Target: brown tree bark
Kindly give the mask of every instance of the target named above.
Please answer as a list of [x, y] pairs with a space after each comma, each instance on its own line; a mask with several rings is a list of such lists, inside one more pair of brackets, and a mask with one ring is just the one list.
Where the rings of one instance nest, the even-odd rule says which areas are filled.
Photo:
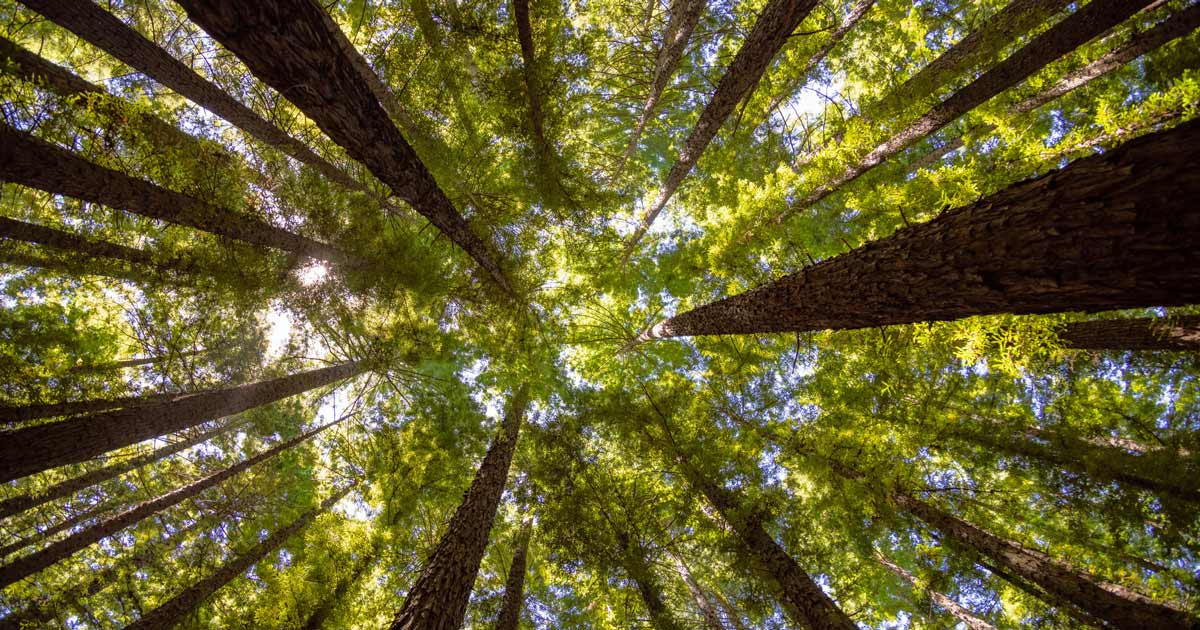
[[539, 151], [545, 160], [549, 152], [549, 146], [545, 135], [543, 107], [541, 93], [537, 75], [536, 57], [529, 14], [528, 0], [512, 0], [513, 18], [516, 24], [522, 57], [522, 67], [529, 103], [532, 132]]
[[367, 369], [362, 361], [353, 361], [337, 365], [242, 386], [181, 395], [168, 400], [121, 410], [109, 411], [11, 431], [0, 434], [0, 483], [66, 464], [77, 463], [115, 449], [260, 406], [358, 375]]
[[795, 214], [810, 207], [921, 139], [936, 132], [988, 100], [1015, 85], [1052, 62], [1112, 28], [1139, 11], [1155, 0], [1095, 0], [1053, 26], [966, 86], [959, 90], [856, 162], [846, 167], [841, 174], [816, 186], [798, 201], [773, 217], [768, 224], [778, 225]]
[[624, 258], [629, 258], [648, 229], [699, 159], [724, 122], [737, 106], [755, 87], [774, 58], [787, 42], [795, 29], [808, 15], [816, 5], [816, 0], [770, 0], [760, 14], [751, 32], [747, 37], [706, 105], [663, 183], [660, 194], [647, 211], [626, 244]]
[[506, 580], [502, 606], [495, 625], [496, 630], [518, 630], [525, 600], [524, 593], [524, 585], [526, 570], [528, 549], [532, 531], [532, 520], [526, 519], [522, 524], [514, 543], [515, 549]]
[[648, 612], [651, 625], [655, 630], [680, 630], [681, 626], [665, 602], [660, 583], [642, 549], [625, 530], [615, 529], [614, 533], [618, 544], [617, 552], [623, 569], [630, 580], [635, 585]]
[[[102, 277], [142, 285], [157, 285], [169, 279], [156, 274], [153, 269], [135, 268], [107, 259], [95, 259], [75, 258], [59, 255], [37, 255], [25, 249], [11, 247], [13, 243], [0, 240], [0, 262], [22, 270], [37, 269], [53, 272], [62, 276], [80, 280], [91, 276]], [[173, 276], [169, 280], [172, 285], [188, 285], [192, 277]]]
[[46, 489], [30, 494], [19, 495], [0, 501], [0, 520], [7, 518], [51, 501], [71, 496], [79, 491], [112, 479], [124, 473], [155, 462], [222, 434], [242, 423], [234, 421], [205, 431], [199, 432], [142, 455], [125, 459], [57, 483]]
[[162, 273], [170, 272], [188, 275], [198, 274], [201, 270], [195, 266], [181, 259], [156, 256], [150, 252], [105, 241], [92, 240], [65, 231], [3, 217], [0, 217], [0, 238], [22, 241], [69, 252], [75, 255], [91, 258], [105, 258], [123, 261], [133, 265], [144, 265]]
[[1057, 334], [1066, 347], [1074, 349], [1123, 351], [1200, 351], [1200, 316], [1179, 316], [1181, 317], [1109, 319], [1074, 322], [1064, 325]]
[[32, 554], [16, 559], [0, 568], [0, 589], [64, 560], [80, 550], [185, 500], [191, 498], [262, 461], [306, 441], [326, 429], [342, 421], [344, 417], [292, 438], [241, 462], [192, 482], [177, 489], [141, 503], [54, 543]]
[[305, 528], [318, 516], [328, 510], [354, 487], [349, 486], [324, 500], [319, 507], [309, 510], [287, 526], [273, 533], [265, 539], [228, 562], [214, 573], [191, 586], [125, 628], [125, 630], [167, 630], [176, 626], [182, 618], [197, 607], [209, 596], [236, 578], [284, 544], [288, 539]]
[[472, 483], [433, 552], [426, 562], [390, 627], [394, 630], [456, 630], [462, 625], [469, 596], [487, 545], [489, 535], [504, 487], [528, 401], [528, 387], [523, 385], [513, 396], [495, 437]]
[[13, 424], [31, 420], [96, 412], [141, 405], [170, 399], [182, 395], [177, 393], [157, 393], [134, 397], [126, 397], [110, 399], [94, 399], [90, 400], [0, 407], [0, 424]]
[[710, 630], [726, 630], [719, 613], [705, 591], [695, 579], [682, 556], [672, 552], [672, 556], [679, 574], [696, 604], [704, 621], [704, 626]]
[[191, 20], [238, 57], [262, 80], [290, 100], [353, 158], [362, 164], [477, 262], [506, 293], [512, 294], [511, 284], [483, 241], [474, 233], [391, 120], [362, 74], [363, 62], [354, 50], [347, 50], [344, 36], [321, 6], [310, 0], [266, 0], [250, 3], [225, 0], [179, 0]]
[[969, 630], [996, 630], [995, 626], [978, 617], [969, 609], [943, 594], [929, 589], [921, 585], [912, 573], [896, 564], [881, 554], [877, 554], [876, 559], [885, 567], [908, 583], [917, 592], [925, 595], [940, 607], [951, 614]]
[[1188, 166], [1200, 160], [1200, 123], [1188, 122], [1168, 131], [1146, 135], [1104, 154], [1075, 161], [1065, 169], [1019, 183], [989, 197], [818, 264], [757, 289], [699, 307], [666, 320], [642, 334], [633, 343], [663, 337], [860, 328], [999, 313], [1040, 313], [1191, 304], [1200, 301], [1200, 222], [1190, 201], [1200, 194], [1200, 172]]
[[0, 125], [0, 176], [6, 181], [111, 207], [155, 219], [191, 227], [258, 246], [274, 248], [339, 264], [364, 265], [363, 261], [330, 245], [297, 235], [259, 220], [90, 162], [30, 134], [5, 125]]

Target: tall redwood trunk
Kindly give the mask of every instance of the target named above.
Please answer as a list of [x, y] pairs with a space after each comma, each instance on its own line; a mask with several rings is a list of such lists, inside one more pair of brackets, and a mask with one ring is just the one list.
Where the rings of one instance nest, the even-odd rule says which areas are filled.
[[22, 241], [69, 252], [77, 256], [92, 258], [105, 258], [123, 261], [133, 265], [142, 265], [160, 272], [172, 272], [184, 274], [195, 274], [200, 271], [196, 266], [181, 259], [156, 256], [150, 252], [105, 241], [93, 240], [65, 231], [3, 217], [0, 217], [0, 238]]
[[378, 540], [371, 548], [357, 559], [350, 573], [342, 577], [338, 582], [332, 593], [318, 605], [308, 617], [304, 625], [304, 630], [321, 630], [337, 605], [344, 600], [353, 587], [358, 583], [373, 565], [377, 558], [379, 546]]
[[1065, 346], [1073, 349], [1131, 351], [1200, 351], [1200, 316], [1179, 316], [1181, 317], [1109, 319], [1075, 322], [1064, 325], [1057, 334]]
[[319, 507], [309, 510], [287, 526], [275, 532], [243, 553], [235, 557], [211, 575], [201, 580], [127, 626], [124, 630], [167, 630], [174, 627], [189, 613], [202, 603], [205, 599], [236, 578], [284, 544], [288, 539], [305, 528], [318, 516], [328, 510], [354, 487], [349, 486], [324, 500]]
[[726, 630], [718, 611], [706, 592], [695, 579], [682, 556], [672, 553], [672, 557], [679, 573], [703, 618], [705, 627], [709, 630]]
[[[103, 277], [138, 284], [152, 285], [163, 282], [165, 278], [155, 273], [152, 269], [138, 268], [105, 259], [85, 259], [59, 255], [40, 255], [29, 252], [29, 248], [21, 247], [11, 247], [12, 243], [0, 239], [0, 264], [6, 264], [22, 270], [37, 269], [54, 272], [63, 276], [81, 280], [91, 276]], [[192, 277], [175, 276], [169, 279], [172, 285], [188, 284]]]
[[859, 160], [847, 166], [839, 175], [822, 182], [771, 220], [769, 224], [778, 225], [791, 216], [822, 200], [844, 185], [853, 181], [871, 169], [923, 138], [934, 133], [1003, 91], [1017, 84], [1047, 65], [1119, 24], [1155, 0], [1095, 0], [1059, 22], [1004, 60], [930, 110]]
[[237, 387], [180, 395], [172, 399], [120, 410], [103, 412], [56, 422], [0, 433], [0, 483], [60, 466], [84, 461], [106, 452], [273, 402], [358, 375], [367, 369], [360, 360]]
[[339, 264], [362, 265], [362, 261], [330, 245], [300, 236], [257, 219], [192, 197], [90, 162], [28, 133], [0, 124], [0, 176], [6, 181], [111, 207], [148, 217], [194, 228], [255, 245], [274, 248]]
[[483, 557], [507, 476], [527, 404], [528, 388], [523, 385], [514, 395], [497, 433], [472, 483], [433, 552], [427, 560], [390, 627], [394, 630], [456, 630], [462, 625], [468, 600]]
[[319, 4], [306, 0], [262, 0], [254, 2], [237, 2], [229, 0], [179, 0], [191, 20], [238, 57], [263, 81], [291, 101], [352, 157], [366, 166], [372, 173], [474, 259], [506, 293], [512, 293], [511, 284], [483, 241], [473, 232], [386, 113], [368, 81], [362, 79], [363, 62], [354, 51], [343, 44], [344, 36]]
[[630, 580], [636, 587], [649, 615], [651, 626], [656, 630], [680, 630], [681, 626], [666, 604], [660, 583], [641, 548], [626, 531], [618, 529], [614, 532], [616, 536], [621, 565]]
[[702, 112], [662, 185], [661, 191], [627, 242], [624, 256], [628, 258], [658, 215], [691, 170], [725, 121], [739, 103], [751, 93], [774, 58], [787, 42], [795, 29], [808, 15], [816, 5], [816, 0], [769, 0]]
[[0, 520], [55, 500], [71, 496], [79, 491], [112, 479], [124, 473], [153, 463], [224, 433], [242, 423], [233, 421], [203, 432], [198, 432], [193, 436], [177, 440], [167, 445], [142, 455], [121, 460], [86, 473], [57, 483], [50, 487], [35, 493], [20, 495], [0, 501]]
[[443, 37], [439, 26], [435, 23], [428, 0], [412, 0], [409, 5], [426, 46], [434, 58], [434, 62], [438, 71], [445, 94], [449, 96], [458, 117], [457, 121], [462, 128], [470, 144], [476, 145], [479, 135], [473, 117], [466, 107], [462, 97], [462, 86], [455, 73], [452, 51], [443, 46]]
[[1190, 166], [1200, 161], [1200, 123], [1189, 121], [1172, 130], [1143, 136], [1104, 154], [1075, 161], [1063, 170], [1010, 186], [1006, 190], [828, 260], [754, 290], [702, 306], [666, 320], [641, 335], [635, 342], [663, 337], [860, 328], [1000, 313], [1041, 313], [1190, 304], [1200, 301], [1200, 219], [1192, 202], [1200, 193], [1200, 171]]
[[523, 522], [515, 541], [515, 549], [506, 580], [502, 606], [495, 625], [496, 630], [518, 630], [521, 616], [524, 606], [524, 585], [527, 563], [527, 556], [532, 530], [532, 521], [527, 519]]
[[995, 626], [980, 618], [967, 608], [949, 597], [943, 594], [925, 587], [920, 584], [912, 573], [896, 564], [881, 554], [877, 554], [876, 559], [885, 567], [908, 583], [914, 590], [927, 596], [936, 604], [951, 614], [969, 630], [996, 630]]
[[547, 159], [549, 148], [545, 134], [542, 97], [537, 74], [536, 57], [529, 14], [528, 0], [512, 0], [513, 18], [516, 24], [522, 57], [522, 66], [530, 110], [531, 125], [535, 141], [543, 160]]
[[177, 393], [156, 393], [135, 397], [125, 397], [109, 399], [98, 399], [53, 403], [6, 406], [0, 407], [0, 424], [13, 424], [31, 420], [96, 412], [141, 405], [170, 399], [182, 395]]
[[63, 560], [84, 548], [198, 494], [207, 489], [211, 488], [258, 463], [307, 440], [344, 419], [340, 418], [281, 443], [248, 459], [152, 499], [143, 502], [54, 543], [32, 554], [17, 559], [0, 568], [0, 589]]

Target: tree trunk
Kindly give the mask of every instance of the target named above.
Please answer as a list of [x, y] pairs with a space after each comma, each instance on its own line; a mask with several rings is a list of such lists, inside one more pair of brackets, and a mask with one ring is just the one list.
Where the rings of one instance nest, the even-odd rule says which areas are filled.
[[495, 626], [496, 630], [518, 630], [521, 616], [524, 606], [524, 583], [526, 571], [528, 550], [532, 527], [532, 521], [527, 519], [523, 522], [515, 542], [515, 550], [506, 580], [502, 607]]
[[[667, 27], [656, 60], [650, 92], [643, 106], [634, 130], [622, 156], [610, 179], [613, 183], [619, 179], [626, 163], [636, 149], [645, 128], [653, 114], [686, 49], [692, 33], [705, 7], [704, 0], [672, 0]], [[859, 0], [869, 3], [875, 0]]]
[[508, 279], [484, 243], [467, 224], [385, 112], [368, 83], [361, 77], [363, 60], [356, 61], [357, 51], [347, 50], [337, 26], [317, 3], [305, 0], [263, 0], [251, 3], [223, 0], [179, 0], [191, 20], [238, 57], [262, 80], [291, 101], [352, 157], [366, 166], [371, 172], [473, 258], [507, 294], [513, 293]]
[[686, 177], [736, 106], [751, 93], [774, 58], [787, 42], [795, 29], [808, 15], [816, 5], [816, 0], [769, 0], [705, 107], [662, 185], [661, 192], [627, 242], [624, 255], [627, 260], [657, 216]]
[[78, 511], [74, 515], [46, 528], [19, 539], [0, 548], [0, 560], [26, 547], [33, 545], [50, 538], [64, 531], [70, 530], [80, 524], [96, 518], [121, 504], [121, 499], [106, 498], [106, 500], [92, 507]]
[[197, 274], [200, 270], [190, 263], [174, 257], [168, 258], [156, 256], [150, 252], [105, 241], [91, 240], [65, 231], [20, 221], [0, 216], [0, 238], [22, 241], [68, 252], [77, 256], [92, 258], [105, 258], [119, 260], [135, 265], [147, 266], [159, 272], [172, 272], [187, 275]]
[[77, 532], [34, 553], [17, 559], [0, 568], [0, 589], [64, 560], [80, 550], [183, 501], [189, 499], [264, 460], [306, 441], [326, 429], [342, 421], [343, 417], [283, 442], [246, 460], [192, 482], [175, 490], [143, 502], [121, 513], [101, 521], [92, 526]]
[[682, 556], [672, 553], [677, 570], [701, 613], [705, 627], [711, 630], [726, 630], [718, 611], [704, 590], [696, 581]]
[[60, 466], [84, 461], [106, 452], [260, 406], [358, 375], [367, 369], [360, 360], [237, 387], [180, 395], [172, 399], [121, 410], [109, 411], [11, 431], [0, 434], [0, 483]]
[[616, 529], [615, 533], [619, 549], [617, 550], [622, 566], [630, 580], [636, 587], [647, 610], [651, 625], [656, 630], [680, 630], [681, 626], [666, 604], [659, 581], [655, 575], [641, 548], [626, 531]]
[[912, 573], [896, 564], [881, 554], [877, 554], [876, 558], [882, 565], [911, 585], [914, 590], [927, 596], [937, 605], [951, 614], [969, 630], [996, 630], [995, 626], [978, 617], [970, 610], [942, 593], [928, 589], [920, 584]]
[[372, 566], [377, 554], [379, 542], [375, 542], [367, 553], [363, 554], [356, 562], [350, 574], [341, 579], [330, 596], [320, 603], [316, 609], [309, 615], [304, 625], [304, 630], [319, 630], [324, 627], [325, 622], [338, 604], [345, 599], [351, 588], [358, 583]]
[[1064, 325], [1058, 334], [1065, 347], [1074, 349], [1128, 351], [1200, 351], [1200, 316], [1182, 316], [1182, 317], [1110, 319], [1076, 322]]
[[172, 358], [178, 358], [200, 355], [208, 350], [192, 350], [187, 352], [172, 353], [164, 355], [139, 358], [126, 359], [102, 363], [77, 365], [68, 369], [73, 373], [94, 373], [112, 371], [149, 365], [154, 365], [165, 362]]
[[1010, 88], [1057, 59], [1121, 23], [1155, 0], [1094, 0], [1058, 23], [916, 120], [835, 177], [822, 183], [771, 220], [769, 224], [778, 225], [791, 216], [821, 201], [840, 187], [853, 181], [874, 167], [925, 137], [934, 133], [991, 98]]
[[107, 481], [127, 472], [153, 463], [224, 433], [242, 423], [234, 421], [174, 442], [145, 454], [135, 457], [131, 457], [91, 471], [79, 476], [59, 482], [48, 488], [34, 493], [16, 496], [0, 501], [0, 520], [7, 518], [51, 501], [71, 496], [81, 490]]
[[29, 134], [0, 124], [0, 176], [6, 181], [111, 207], [159, 220], [191, 227], [258, 246], [274, 248], [339, 264], [364, 265], [363, 261], [332, 246], [297, 235], [255, 218], [232, 211], [93, 163]]
[[462, 625], [469, 596], [485, 551], [499, 502], [507, 480], [508, 472], [527, 405], [528, 387], [523, 385], [514, 395], [498, 431], [472, 483], [433, 552], [426, 562], [420, 575], [409, 591], [391, 626], [392, 630], [456, 630]]
[[516, 24], [522, 57], [522, 67], [529, 102], [531, 125], [535, 141], [544, 161], [549, 151], [544, 129], [544, 118], [540, 88], [538, 84], [536, 59], [529, 13], [528, 0], [512, 0], [513, 18]]
[[90, 400], [0, 407], [0, 424], [13, 424], [31, 420], [96, 412], [143, 405], [171, 399], [183, 395], [178, 393], [157, 393], [134, 397], [126, 397], [111, 399], [94, 399]]
[[432, 54], [445, 92], [452, 102], [458, 117], [458, 121], [471, 145], [478, 144], [478, 132], [475, 126], [473, 117], [466, 108], [462, 96], [462, 86], [455, 76], [448, 50], [443, 47], [440, 29], [434, 20], [427, 0], [413, 0], [409, 4], [421, 35]]
[[125, 630], [167, 630], [175, 626], [209, 596], [236, 578], [284, 544], [288, 539], [305, 528], [318, 516], [329, 509], [351, 490], [352, 486], [338, 492], [324, 500], [319, 507], [308, 511], [287, 526], [275, 532], [245, 552], [237, 556], [212, 574], [193, 585], [126, 627]]
[[[26, 250], [10, 247], [13, 243], [0, 240], [0, 262], [20, 269], [39, 269], [58, 273], [63, 276], [81, 280], [90, 276], [104, 277], [141, 285], [156, 285], [169, 279], [160, 275], [156, 275], [153, 269], [135, 268], [106, 259], [83, 259], [51, 255], [35, 255]], [[188, 284], [191, 278], [174, 276], [170, 280], [172, 285]]]
[[1200, 194], [1200, 172], [1190, 166], [1200, 160], [1200, 123], [1188, 122], [1169, 131], [1146, 135], [1104, 154], [1075, 161], [1063, 170], [1019, 183], [989, 197], [818, 264], [757, 289], [699, 307], [657, 324], [632, 343], [663, 337], [861, 328], [1001, 313], [1040, 313], [1180, 305], [1200, 302], [1200, 221], [1191, 202]]
[[749, 630], [742, 618], [741, 614], [733, 604], [722, 592], [719, 588], [715, 588], [709, 591], [719, 603], [725, 614], [725, 618], [730, 622], [736, 630]]

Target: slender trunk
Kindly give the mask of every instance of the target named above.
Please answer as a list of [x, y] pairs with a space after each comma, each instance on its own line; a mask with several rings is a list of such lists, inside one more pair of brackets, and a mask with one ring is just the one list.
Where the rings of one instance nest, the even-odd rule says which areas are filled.
[[514, 395], [498, 431], [472, 483], [433, 552], [426, 562], [390, 627], [394, 630], [456, 630], [462, 625], [469, 596], [487, 545], [489, 535], [504, 487], [527, 404], [528, 388], [523, 385]]
[[129, 509], [58, 541], [30, 555], [19, 558], [0, 568], [0, 589], [64, 560], [80, 550], [185, 500], [191, 498], [262, 461], [306, 441], [326, 429], [342, 421], [343, 417], [283, 442], [248, 459], [155, 498], [143, 502]]
[[629, 259], [639, 242], [663, 208], [691, 170], [725, 121], [739, 103], [751, 93], [774, 58], [787, 42], [795, 29], [808, 15], [817, 4], [815, 0], [770, 0], [759, 16], [751, 32], [747, 37], [705, 107], [662, 185], [661, 191], [626, 244], [624, 258]]
[[914, 590], [925, 595], [937, 605], [951, 614], [969, 630], [996, 630], [995, 626], [978, 617], [969, 609], [943, 594], [921, 585], [913, 574], [877, 552], [876, 558], [878, 562], [912, 586]]
[[480, 265], [506, 293], [512, 294], [511, 284], [484, 242], [471, 229], [388, 116], [362, 74], [362, 62], [352, 48], [348, 50], [336, 25], [318, 4], [304, 0], [261, 0], [253, 3], [224, 0], [180, 0], [190, 19], [243, 61], [255, 75], [291, 101], [339, 145], [427, 219]]
[[22, 241], [68, 252], [76, 256], [121, 260], [135, 266], [140, 265], [152, 268], [159, 272], [173, 272], [188, 275], [197, 274], [200, 270], [194, 265], [175, 257], [167, 258], [155, 255], [150, 252], [105, 241], [91, 240], [65, 231], [20, 221], [0, 216], [0, 238]]
[[1061, 328], [1058, 335], [1066, 347], [1074, 349], [1128, 351], [1200, 351], [1200, 316], [1180, 316], [1182, 317], [1151, 318], [1108, 319], [1068, 323]]
[[149, 357], [126, 359], [102, 363], [78, 365], [72, 367], [68, 370], [73, 373], [93, 373], [113, 371], [135, 367], [160, 364], [173, 358], [195, 356], [207, 352], [207, 350], [194, 350], [183, 352]]
[[157, 393], [134, 397], [126, 397], [110, 399], [98, 399], [55, 403], [0, 407], [0, 424], [13, 424], [31, 420], [96, 412], [142, 405], [171, 399], [182, 395], [178, 393]]
[[[636, 149], [645, 128], [653, 114], [686, 49], [692, 33], [705, 7], [704, 0], [672, 0], [667, 27], [656, 59], [651, 88], [625, 150], [610, 179], [611, 183], [618, 180], [628, 160]], [[860, 0], [860, 2], [872, 2], [875, 0]]]
[[725, 618], [731, 623], [736, 630], [749, 630], [747, 626], [742, 619], [741, 613], [723, 593], [719, 588], [715, 588], [709, 591], [719, 603], [725, 614]]
[[462, 96], [462, 87], [454, 72], [451, 52], [443, 47], [441, 32], [434, 20], [427, 0], [412, 0], [409, 5], [426, 46], [432, 53], [444, 90], [448, 94], [458, 116], [458, 120], [470, 144], [474, 145], [478, 143], [478, 132], [475, 126], [473, 117], [466, 108]]
[[173, 399], [121, 410], [109, 411], [11, 431], [0, 434], [0, 483], [60, 466], [84, 461], [106, 452], [260, 406], [358, 375], [367, 368], [360, 360], [242, 386], [193, 394], [182, 394]]
[[[143, 285], [155, 285], [168, 279], [155, 273], [153, 269], [131, 267], [118, 262], [105, 259], [85, 259], [60, 256], [31, 254], [26, 250], [10, 247], [12, 243], [0, 240], [0, 263], [23, 269], [38, 269], [55, 272], [64, 276], [76, 279], [96, 276]], [[172, 285], [188, 284], [190, 279], [176, 276], [169, 279]]]
[[704, 590], [695, 579], [682, 556], [672, 553], [677, 570], [701, 613], [705, 627], [711, 630], [726, 630], [718, 611]]
[[106, 498], [105, 501], [89, 508], [77, 511], [74, 515], [44, 529], [40, 530], [6, 545], [0, 549], [0, 560], [15, 552], [48, 539], [64, 531], [70, 530], [80, 524], [94, 519], [122, 503], [120, 499]]
[[524, 583], [526, 571], [528, 549], [532, 531], [532, 520], [526, 519], [522, 524], [515, 542], [515, 550], [506, 580], [502, 607], [495, 625], [496, 630], [518, 630], [524, 605]]
[[318, 516], [328, 510], [354, 487], [350, 486], [325, 499], [319, 507], [309, 510], [287, 526], [277, 531], [227, 563], [214, 573], [188, 588], [126, 627], [125, 630], [166, 630], [175, 626], [209, 596], [236, 578], [284, 544], [288, 539], [305, 528]]
[[287, 231], [252, 217], [161, 187], [157, 185], [93, 163], [27, 133], [2, 124], [0, 128], [0, 176], [6, 181], [111, 207], [151, 218], [194, 228], [255, 245], [274, 248], [339, 264], [363, 265], [362, 261], [331, 246]]
[[51, 501], [71, 496], [79, 491], [98, 484], [103, 483], [124, 473], [153, 463], [224, 433], [241, 424], [241, 422], [229, 422], [220, 426], [177, 441], [139, 456], [131, 457], [72, 478], [59, 482], [48, 488], [34, 493], [16, 496], [0, 501], [0, 520], [7, 518]]
[[339, 603], [344, 600], [350, 591], [362, 578], [373, 565], [378, 551], [378, 541], [355, 562], [350, 573], [339, 580], [334, 590], [308, 617], [304, 625], [304, 630], [320, 630]]
[[544, 129], [544, 118], [540, 88], [538, 83], [536, 59], [529, 13], [528, 0], [512, 0], [513, 18], [516, 24], [522, 57], [522, 68], [529, 104], [532, 131], [540, 153], [544, 161], [549, 151]]
[[652, 627], [656, 630], [680, 630], [681, 626], [666, 604], [660, 584], [642, 550], [625, 530], [616, 530], [615, 534], [617, 539], [621, 564], [628, 577], [636, 587], [647, 610]]
[[845, 168], [842, 173], [822, 183], [773, 218], [768, 224], [778, 225], [793, 215], [810, 207], [886, 160], [925, 137], [936, 132], [988, 100], [1022, 81], [1045, 66], [1112, 28], [1139, 11], [1154, 0], [1094, 0], [1052, 27], [972, 82], [949, 97], [856, 162]]
[[1200, 300], [1200, 222], [1190, 201], [1200, 195], [1200, 172], [1189, 166], [1200, 160], [1200, 123], [1188, 122], [1168, 131], [1146, 135], [1104, 154], [1075, 161], [1063, 170], [1010, 186], [1006, 190], [821, 263], [754, 290], [699, 307], [657, 324], [632, 343], [663, 337], [858, 328], [953, 319], [982, 314], [1105, 310], [1190, 304]]

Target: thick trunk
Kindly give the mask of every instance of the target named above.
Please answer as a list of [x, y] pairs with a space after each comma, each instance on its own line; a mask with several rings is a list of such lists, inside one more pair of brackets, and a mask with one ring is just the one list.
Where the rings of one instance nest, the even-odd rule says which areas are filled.
[[291, 537], [305, 528], [318, 516], [329, 509], [354, 487], [350, 486], [325, 499], [320, 506], [305, 513], [287, 526], [275, 532], [245, 552], [237, 556], [212, 574], [183, 591], [125, 628], [125, 630], [167, 630], [175, 626], [209, 596], [233, 580], [281, 546]]
[[320, 630], [339, 603], [343, 601], [352, 588], [357, 584], [372, 566], [375, 561], [378, 550], [378, 543], [376, 543], [356, 561], [350, 573], [339, 580], [334, 590], [308, 617], [304, 625], [304, 630]]
[[140, 265], [152, 268], [159, 272], [173, 272], [187, 275], [196, 274], [200, 271], [196, 266], [177, 258], [163, 258], [146, 251], [104, 241], [91, 240], [65, 231], [20, 221], [0, 216], [0, 238], [22, 241], [69, 252], [74, 255], [90, 258], [106, 258], [124, 261], [132, 265]]
[[699, 307], [666, 320], [641, 335], [635, 342], [662, 337], [860, 328], [1002, 313], [1043, 313], [1179, 305], [1200, 301], [1200, 221], [1191, 202], [1200, 194], [1200, 172], [1190, 166], [1200, 160], [1200, 123], [1188, 122], [1169, 131], [1146, 135], [1104, 154], [1078, 160], [1062, 170], [1020, 183], [971, 205], [949, 211], [924, 224], [914, 226], [754, 290]]
[[74, 533], [32, 554], [19, 558], [0, 568], [0, 589], [63, 560], [84, 548], [198, 494], [207, 489], [211, 488], [258, 463], [307, 440], [343, 419], [338, 419], [279, 444], [250, 458], [172, 491], [141, 503], [121, 513], [101, 521], [92, 526]]
[[0, 434], [0, 483], [59, 466], [81, 462], [106, 452], [260, 406], [358, 375], [366, 369], [362, 362], [355, 361], [289, 376], [227, 389], [180, 395], [168, 400], [121, 410], [109, 411], [11, 431]]
[[661, 191], [628, 241], [625, 250], [625, 259], [631, 255], [639, 242], [663, 208], [691, 170], [725, 121], [740, 102], [750, 94], [774, 58], [787, 42], [795, 29], [808, 15], [817, 4], [815, 0], [770, 0], [759, 16], [753, 28], [718, 84], [662, 185]]
[[13, 424], [38, 419], [82, 414], [143, 405], [171, 399], [182, 395], [177, 393], [160, 393], [134, 397], [127, 397], [111, 399], [95, 399], [91, 400], [17, 406], [8, 406], [0, 407], [0, 424]]
[[527, 519], [523, 523], [515, 541], [515, 549], [506, 580], [502, 607], [495, 625], [496, 630], [518, 630], [524, 605], [524, 583], [526, 571], [528, 550], [532, 529], [532, 521]]
[[0, 176], [6, 181], [111, 207], [151, 218], [194, 228], [255, 245], [274, 248], [339, 264], [362, 265], [362, 261], [329, 245], [297, 235], [259, 220], [93, 163], [27, 133], [2, 125], [0, 129]]
[[1066, 347], [1074, 349], [1128, 351], [1200, 351], [1200, 316], [1180, 316], [1182, 317], [1111, 319], [1075, 322], [1064, 325], [1057, 334]]
[[21, 495], [0, 501], [0, 520], [55, 500], [70, 496], [79, 491], [112, 479], [124, 473], [155, 462], [217, 436], [241, 424], [240, 422], [231, 422], [177, 441], [139, 456], [128, 458], [61, 482], [32, 494]]
[[877, 555], [877, 560], [885, 567], [908, 583], [918, 592], [926, 595], [937, 605], [951, 614], [969, 630], [996, 630], [995, 626], [976, 616], [968, 609], [944, 594], [928, 589], [920, 584], [913, 574], [882, 555]]
[[644, 554], [640, 546], [636, 544], [627, 532], [619, 530], [615, 532], [619, 548], [618, 552], [622, 567], [630, 580], [635, 585], [648, 612], [651, 625], [655, 630], [680, 630], [681, 626], [666, 604], [660, 584]]
[[189, 17], [246, 64], [255, 75], [290, 100], [353, 158], [361, 163], [469, 255], [508, 293], [512, 292], [509, 282], [485, 244], [471, 229], [383, 109], [371, 86], [362, 76], [362, 60], [342, 43], [345, 38], [319, 4], [305, 0], [264, 0], [252, 3], [223, 0], [180, 0]]
[[725, 626], [722, 621], [719, 613], [705, 591], [695, 579], [686, 563], [682, 557], [673, 553], [672, 556], [678, 571], [703, 618], [705, 627], [711, 630], [725, 630]]
[[409, 592], [391, 626], [392, 630], [456, 630], [462, 625], [468, 600], [484, 554], [499, 502], [505, 485], [527, 403], [528, 389], [524, 386], [515, 393], [498, 431], [472, 483], [438, 543]]
[[791, 216], [826, 198], [840, 187], [853, 181], [868, 171], [923, 138], [934, 133], [993, 97], [1015, 85], [1052, 62], [1119, 24], [1155, 0], [1094, 0], [1052, 27], [972, 82], [949, 97], [856, 162], [845, 168], [842, 173], [822, 183], [768, 222], [776, 226]]

